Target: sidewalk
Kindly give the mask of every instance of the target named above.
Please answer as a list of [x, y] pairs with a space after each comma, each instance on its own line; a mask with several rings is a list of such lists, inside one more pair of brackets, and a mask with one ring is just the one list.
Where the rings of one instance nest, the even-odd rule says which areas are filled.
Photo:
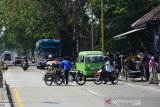
[[[150, 87], [155, 88], [160, 90], [160, 73], [159, 76], [159, 84], [148, 84], [148, 83], [143, 77], [143, 80], [140, 79], [142, 78], [138, 78], [132, 79], [133, 78], [128, 78], [127, 83], [129, 83], [142, 86]], [[122, 81], [127, 82], [125, 81], [124, 81], [120, 76], [119, 80]]]
[[3, 85], [5, 86], [1, 87], [0, 88], [0, 107], [11, 107], [8, 97], [7, 92], [7, 90], [4, 83]]

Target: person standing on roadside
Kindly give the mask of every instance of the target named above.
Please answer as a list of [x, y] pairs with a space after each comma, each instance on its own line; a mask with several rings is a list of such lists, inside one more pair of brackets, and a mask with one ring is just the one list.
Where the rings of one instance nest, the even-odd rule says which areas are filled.
[[141, 68], [142, 66], [141, 70], [143, 71], [143, 74], [147, 82], [149, 79], [149, 74], [150, 76], [149, 69], [149, 63], [150, 59], [146, 54], [143, 59], [141, 61]]
[[155, 57], [152, 56], [149, 62], [149, 69], [150, 75], [148, 83], [151, 84], [158, 84], [158, 78], [157, 71], [158, 63], [155, 62]]
[[65, 74], [66, 84], [67, 86], [68, 82], [68, 78], [69, 72], [72, 68], [72, 63], [70, 62], [68, 57], [65, 57], [63, 61], [61, 62], [61, 66], [62, 66]]

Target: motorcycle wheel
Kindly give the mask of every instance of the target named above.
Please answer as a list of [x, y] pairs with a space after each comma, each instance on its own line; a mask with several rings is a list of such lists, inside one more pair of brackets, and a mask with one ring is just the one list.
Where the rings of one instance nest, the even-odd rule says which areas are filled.
[[82, 74], [80, 73], [78, 74], [77, 74], [75, 79], [77, 84], [80, 85], [84, 85], [86, 81], [86, 77]]
[[53, 77], [50, 75], [46, 75], [44, 78], [45, 84], [49, 86], [52, 85], [53, 81]]
[[56, 83], [57, 85], [61, 85], [62, 84], [64, 80], [63, 81], [63, 76], [61, 75], [57, 75], [56, 78]]
[[118, 83], [119, 79], [118, 81], [118, 76], [117, 75], [113, 75], [114, 82], [113, 80], [114, 84]]
[[23, 67], [23, 70], [26, 71], [27, 69], [27, 67]]
[[97, 85], [98, 85], [102, 84], [103, 80], [102, 77], [98, 76], [100, 75], [95, 75], [93, 78], [93, 82]]

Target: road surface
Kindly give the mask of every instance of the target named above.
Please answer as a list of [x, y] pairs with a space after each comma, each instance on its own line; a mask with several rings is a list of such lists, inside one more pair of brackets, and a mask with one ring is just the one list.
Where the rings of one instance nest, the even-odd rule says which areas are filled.
[[68, 86], [63, 85], [59, 86], [55, 85], [50, 86], [46, 86], [43, 80], [42, 79], [44, 74], [44, 70], [42, 70], [36, 69], [36, 66], [30, 66], [28, 70], [24, 72], [20, 66], [9, 66], [9, 68], [4, 74], [4, 78], [6, 82], [9, 86], [12, 94], [13, 103], [15, 107], [133, 107], [159, 107], [160, 103], [160, 90], [144, 86], [136, 85], [128, 83], [122, 82], [117, 82], [119, 83], [115, 85], [107, 84], [95, 85], [92, 81], [88, 81], [82, 86], [77, 85], [75, 82], [71, 83], [70, 82]]

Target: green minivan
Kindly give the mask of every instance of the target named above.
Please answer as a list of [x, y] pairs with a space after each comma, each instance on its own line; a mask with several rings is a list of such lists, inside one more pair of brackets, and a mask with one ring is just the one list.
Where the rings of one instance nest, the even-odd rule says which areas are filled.
[[79, 52], [76, 64], [76, 69], [80, 72], [85, 76], [87, 77], [91, 77], [99, 70], [100, 66], [102, 66], [104, 63], [104, 57], [103, 59], [104, 54], [100, 51], [81, 51], [83, 52]]

